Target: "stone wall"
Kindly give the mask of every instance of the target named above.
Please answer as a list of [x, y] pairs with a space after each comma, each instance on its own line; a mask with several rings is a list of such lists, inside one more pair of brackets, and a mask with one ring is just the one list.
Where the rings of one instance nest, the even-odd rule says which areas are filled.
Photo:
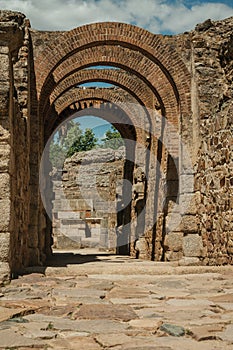
[[197, 170], [195, 182], [196, 188], [200, 201], [197, 211], [199, 228], [203, 241], [203, 252], [204, 262], [210, 264], [216, 264], [232, 263], [233, 254], [233, 226], [232, 222], [233, 212], [233, 156], [233, 130], [232, 126], [233, 104], [233, 46], [232, 19], [216, 22], [209, 21], [201, 25], [197, 26], [196, 31], [193, 35], [193, 54], [195, 62], [198, 95], [199, 99], [200, 141], [200, 148], [198, 152], [198, 157]]
[[[233, 97], [232, 90], [232, 61], [233, 57], [232, 48], [232, 27], [233, 17], [225, 20], [213, 22], [209, 20], [196, 26], [194, 31], [166, 39], [176, 45], [178, 51], [192, 74], [192, 103], [193, 115], [191, 120], [183, 120], [183, 138], [188, 146], [194, 172], [194, 188], [191, 194], [186, 193], [182, 195], [180, 191], [180, 201], [184, 203], [182, 213], [187, 215], [187, 220], [180, 233], [167, 234], [166, 243], [169, 254], [176, 251], [185, 257], [184, 263], [224, 264], [232, 262], [232, 177], [232, 116], [233, 106], [232, 101]], [[185, 204], [187, 199], [189, 204], [187, 209]]]
[[99, 149], [86, 152], [80, 152], [75, 154], [66, 160], [63, 169], [62, 174], [58, 171], [53, 172], [53, 189], [54, 193], [53, 210], [53, 247], [58, 249], [73, 248], [96, 247], [109, 250], [116, 251], [117, 239], [116, 233], [117, 223], [117, 194], [118, 198], [122, 197], [122, 183], [125, 152], [124, 147], [118, 150], [106, 149]]
[[[33, 53], [30, 35], [30, 24], [23, 14], [7, 11], [0, 11], [0, 26], [1, 30], [0, 37], [1, 84], [0, 91], [0, 126], [1, 134], [0, 139], [1, 157], [0, 166], [1, 188], [0, 201], [1, 210], [0, 239], [1, 243], [0, 258], [0, 279], [8, 279], [11, 275], [15, 276], [27, 266], [41, 263], [44, 246], [39, 248], [38, 203], [39, 197], [38, 178], [39, 180], [38, 167], [39, 158], [38, 149], [38, 121], [35, 127], [35, 110], [36, 104], [34, 80]], [[36, 216], [35, 235], [32, 234], [32, 222]], [[36, 151], [37, 166], [33, 172], [33, 163]], [[34, 216], [31, 210], [34, 202], [36, 207]]]
[[1, 115], [0, 119], [1, 125], [1, 190], [1, 243], [0, 262], [1, 270], [6, 271], [9, 278], [9, 271], [16, 273], [24, 266], [27, 266], [29, 258], [28, 251], [29, 198], [29, 170], [30, 134], [29, 123], [30, 117], [27, 110], [29, 84], [28, 83], [28, 42], [29, 44], [28, 24], [24, 15], [0, 11], [0, 22], [1, 32], [0, 36], [1, 64]]

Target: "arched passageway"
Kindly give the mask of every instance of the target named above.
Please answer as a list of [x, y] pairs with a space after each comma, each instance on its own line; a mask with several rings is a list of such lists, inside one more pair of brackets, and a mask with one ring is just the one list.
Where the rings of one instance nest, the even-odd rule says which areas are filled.
[[[49, 178], [49, 166], [41, 164], [42, 155], [53, 132], [65, 121], [73, 116], [94, 115], [105, 119], [118, 129], [124, 139], [126, 147], [126, 159], [122, 176], [130, 183], [130, 192], [123, 187], [122, 192], [123, 201], [128, 204], [116, 214], [116, 228], [121, 232], [118, 252], [130, 254], [153, 260], [167, 260], [166, 235], [169, 231], [168, 222], [174, 219], [174, 209], [178, 203], [180, 192], [178, 179], [183, 172], [181, 160], [184, 150], [180, 145], [180, 132], [186, 129], [191, 113], [190, 73], [169, 41], [140, 28], [122, 23], [98, 23], [76, 28], [68, 32], [47, 34], [42, 32], [31, 31], [26, 45], [30, 46], [30, 53], [34, 60], [29, 69], [30, 91], [30, 113], [29, 126], [30, 151], [28, 155], [28, 164], [29, 168], [28, 227], [30, 234], [24, 241], [25, 258], [12, 262], [12, 270], [16, 270], [20, 267], [44, 262], [51, 253], [51, 224], [40, 197], [46, 194], [51, 205], [52, 198], [48, 191], [51, 186]], [[84, 85], [91, 82], [100, 84], [109, 83], [111, 87], [98, 86], [91, 88]], [[12, 240], [12, 251], [18, 248]]]
[[[188, 81], [189, 73], [177, 54], [173, 52], [170, 46], [161, 45], [160, 38], [136, 27], [117, 23], [101, 23], [96, 25], [85, 26], [63, 34], [61, 45], [58, 37], [39, 53], [35, 61], [35, 67], [37, 87], [39, 121], [41, 125], [42, 137], [46, 142], [55, 128], [67, 118], [76, 113], [80, 115], [93, 112], [111, 122], [121, 133], [125, 139], [130, 139], [134, 141], [134, 156], [126, 156], [133, 165], [125, 174], [132, 185], [130, 206], [126, 209], [125, 220], [118, 224], [124, 232], [133, 232], [133, 238], [127, 252], [134, 251], [136, 240], [140, 241], [137, 246], [140, 246], [140, 256], [160, 260], [165, 258], [165, 249], [164, 242], [166, 234], [166, 225], [167, 219], [171, 214], [178, 197], [179, 138], [178, 133], [180, 126], [180, 116], [186, 117], [191, 114], [189, 85]], [[101, 82], [114, 84], [113, 88], [85, 88], [84, 84], [89, 82]], [[144, 37], [143, 43], [139, 38]]]
[[49, 188], [48, 166], [45, 170], [41, 165], [42, 155], [53, 132], [66, 120], [75, 115], [80, 116], [91, 113], [106, 119], [117, 128], [127, 143], [127, 160], [130, 166], [123, 176], [129, 179], [130, 191], [122, 191], [124, 196], [128, 193], [129, 205], [118, 215], [116, 227], [128, 237], [126, 253], [153, 260], [178, 261], [182, 264], [219, 264], [232, 263], [232, 163], [231, 155], [232, 123], [231, 53], [232, 39], [231, 35], [232, 19], [215, 22], [209, 21], [190, 32], [174, 36], [155, 35], [133, 25], [111, 22], [86, 25], [67, 32], [41, 32], [30, 28], [30, 23], [23, 14], [1, 10], [0, 25], [4, 30], [0, 31], [1, 50], [0, 55], [1, 78], [0, 99], [0, 207], [1, 211], [0, 226], [0, 278], [8, 279], [28, 266], [44, 264], [51, 251], [51, 225], [41, 200], [41, 194]]

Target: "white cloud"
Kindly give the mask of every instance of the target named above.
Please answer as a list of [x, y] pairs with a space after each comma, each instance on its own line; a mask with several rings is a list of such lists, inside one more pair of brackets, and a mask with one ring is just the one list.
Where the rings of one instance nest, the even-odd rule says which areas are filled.
[[131, 23], [147, 29], [155, 33], [167, 32], [176, 33], [192, 29], [196, 24], [201, 22], [208, 18], [215, 20], [233, 16], [233, 6], [228, 6], [224, 4], [219, 0], [219, 3], [208, 2], [208, 0], [200, 2], [196, 2], [191, 6], [187, 7], [182, 0], [173, 1], [159, 0], [0, 0], [0, 8], [21, 11], [30, 19], [33, 28], [44, 30], [68, 30], [84, 24], [103, 21], [115, 21]]

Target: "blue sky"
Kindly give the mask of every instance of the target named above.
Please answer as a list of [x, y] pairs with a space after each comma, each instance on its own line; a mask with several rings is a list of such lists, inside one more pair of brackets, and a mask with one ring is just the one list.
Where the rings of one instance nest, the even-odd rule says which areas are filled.
[[144, 28], [154, 33], [173, 34], [179, 33], [193, 29], [197, 23], [200, 23], [209, 18], [216, 20], [228, 17], [233, 16], [233, 4], [232, 0], [179, 0], [175, 1], [171, 0], [48, 0], [0, 0], [0, 9], [9, 9], [23, 12], [30, 19], [32, 27], [36, 29], [47, 30], [69, 30], [84, 24], [102, 21], [116, 21], [134, 24]]
[[86, 116], [78, 118], [76, 120], [80, 125], [80, 127], [84, 130], [87, 128], [92, 128], [93, 131], [98, 139], [102, 139], [105, 135], [106, 131], [110, 129], [111, 128], [111, 124], [105, 121], [104, 119], [92, 116]]

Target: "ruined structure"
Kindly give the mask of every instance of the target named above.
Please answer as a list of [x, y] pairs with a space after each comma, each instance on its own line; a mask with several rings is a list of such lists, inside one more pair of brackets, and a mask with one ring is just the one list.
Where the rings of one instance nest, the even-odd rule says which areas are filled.
[[[51, 184], [49, 180], [49, 166], [43, 168], [39, 187], [39, 173], [41, 158], [46, 142], [59, 124], [72, 115], [97, 115], [111, 122], [119, 131], [125, 140], [126, 160], [123, 176], [132, 184], [131, 193], [123, 188], [123, 202], [127, 204], [118, 219], [117, 225], [122, 231], [122, 242], [119, 246], [119, 253], [129, 254], [134, 241], [138, 238], [142, 257], [154, 260], [177, 260], [185, 264], [221, 264], [232, 263], [233, 243], [233, 226], [232, 222], [233, 204], [232, 114], [233, 110], [232, 98], [233, 40], [232, 32], [233, 18], [215, 22], [209, 20], [199, 25], [191, 32], [173, 36], [156, 35], [132, 25], [120, 23], [98, 23], [78, 27], [68, 32], [44, 32], [31, 29], [30, 24], [23, 14], [7, 11], [0, 11], [0, 65], [1, 69], [0, 102], [0, 211], [0, 276], [7, 279], [30, 265], [44, 264], [47, 256], [51, 253], [51, 223], [42, 204], [40, 192], [47, 193]], [[113, 83], [118, 89], [79, 89], [79, 84], [92, 81], [101, 81]], [[135, 174], [139, 167], [146, 182]], [[98, 69], [98, 66], [109, 66], [110, 69]]]
[[66, 160], [61, 174], [56, 170], [53, 176], [53, 188], [54, 196], [52, 213], [53, 235], [53, 247], [58, 249], [95, 247], [114, 252], [117, 246], [117, 233], [116, 235], [118, 205], [122, 196], [122, 184], [125, 156], [125, 151], [123, 146], [117, 150], [109, 149], [96, 149], [86, 152], [79, 152]]

